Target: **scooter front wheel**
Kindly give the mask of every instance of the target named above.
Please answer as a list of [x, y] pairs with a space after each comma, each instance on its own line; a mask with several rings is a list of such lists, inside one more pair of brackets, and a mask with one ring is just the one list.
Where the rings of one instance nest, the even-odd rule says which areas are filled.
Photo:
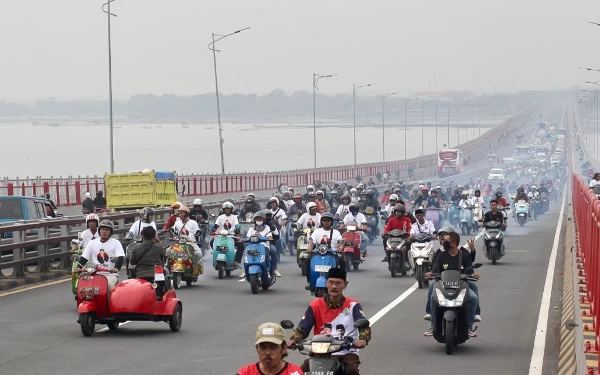
[[445, 321], [445, 343], [446, 353], [449, 355], [453, 353], [454, 343], [454, 321]]
[[82, 313], [79, 318], [82, 334], [86, 337], [91, 337], [95, 332], [95, 315], [92, 313]]
[[259, 289], [261, 285], [260, 279], [259, 279], [257, 274], [252, 274], [254, 275], [250, 275], [249, 280], [251, 288], [251, 290], [253, 294], [257, 294], [259, 293]]

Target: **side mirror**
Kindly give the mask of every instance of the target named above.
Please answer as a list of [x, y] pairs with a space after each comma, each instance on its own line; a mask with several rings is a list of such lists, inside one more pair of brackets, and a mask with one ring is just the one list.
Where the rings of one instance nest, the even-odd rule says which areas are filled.
[[474, 263], [473, 266], [473, 268], [479, 268], [484, 264], [480, 263]]
[[292, 321], [288, 320], [282, 320], [280, 323], [281, 327], [285, 329], [293, 329], [294, 327], [294, 323]]
[[370, 323], [369, 320], [365, 319], [359, 319], [354, 323], [354, 327], [360, 329], [365, 329], [370, 327]]
[[199, 236], [203, 233], [201, 232], [203, 231], [199, 230], [195, 232], [195, 236]]
[[211, 213], [210, 216], [211, 218], [215, 218], [217, 216], [213, 213]]

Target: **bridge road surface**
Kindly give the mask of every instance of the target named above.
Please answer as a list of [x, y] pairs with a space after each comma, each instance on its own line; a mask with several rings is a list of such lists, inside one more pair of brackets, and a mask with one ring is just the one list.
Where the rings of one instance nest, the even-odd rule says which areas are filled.
[[[180, 333], [171, 333], [166, 323], [134, 322], [123, 325], [115, 332], [106, 331], [105, 326], [97, 326], [97, 333], [91, 338], [84, 338], [77, 323], [76, 308], [68, 281], [7, 293], [0, 297], [0, 323], [2, 330], [0, 337], [0, 369], [2, 374], [129, 374], [162, 375], [166, 373], [233, 374], [242, 366], [258, 360], [253, 345], [256, 327], [263, 322], [289, 319], [298, 322], [312, 298], [303, 288], [305, 281], [292, 258], [285, 256], [279, 268], [283, 275], [268, 292], [252, 295], [247, 282], [237, 282], [239, 271], [230, 279], [218, 280], [216, 272], [208, 266], [200, 281], [189, 288], [184, 286], [177, 293], [183, 302], [183, 325]], [[408, 374], [445, 372], [456, 367], [456, 373], [475, 368], [490, 374], [525, 374], [529, 366], [543, 285], [557, 221], [558, 204], [553, 204], [549, 213], [521, 228], [510, 225], [506, 239], [507, 253], [495, 267], [483, 259], [481, 238], [477, 243], [479, 261], [484, 263], [480, 285], [483, 323], [479, 323], [479, 336], [458, 347], [454, 355], [446, 356], [443, 345], [422, 336], [429, 323], [422, 320], [427, 290], [414, 289], [414, 278], [404, 277], [392, 279], [384, 263], [379, 262], [383, 255], [380, 240], [370, 248], [369, 256], [358, 272], [351, 272], [348, 277], [350, 284], [345, 294], [360, 301], [367, 316], [372, 317], [403, 293], [408, 296], [374, 323], [372, 343], [361, 353], [363, 374]], [[288, 359], [299, 364], [305, 358], [294, 351]], [[509, 144], [505, 156], [514, 152], [514, 145]], [[534, 115], [531, 124], [540, 120]], [[211, 263], [207, 255], [204, 263]]]

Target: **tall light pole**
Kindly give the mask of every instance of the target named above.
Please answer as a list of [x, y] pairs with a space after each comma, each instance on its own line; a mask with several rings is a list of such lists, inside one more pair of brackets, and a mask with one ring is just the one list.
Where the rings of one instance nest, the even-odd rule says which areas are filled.
[[314, 160], [314, 168], [317, 169], [317, 143], [316, 138], [317, 140], [316, 133], [316, 90], [318, 90], [318, 81], [323, 78], [328, 78], [336, 76], [338, 74], [322, 75], [313, 73], [313, 138]]
[[363, 85], [359, 85], [353, 84], [353, 138], [354, 148], [353, 146], [354, 152], [354, 166], [356, 166], [357, 162], [356, 138], [356, 108], [355, 103], [356, 95], [359, 89], [365, 87], [369, 87], [375, 85], [375, 83], [368, 83], [370, 84]]
[[414, 100], [415, 101], [420, 99], [416, 98], [415, 99], [409, 98], [405, 98], [404, 101], [404, 161], [408, 160], [407, 159], [407, 103]]
[[433, 103], [435, 102], [431, 101], [426, 102], [422, 101], [422, 105], [421, 118], [422, 118], [421, 125], [421, 156], [425, 155], [424, 154], [424, 105]]
[[[224, 153], [223, 146], [224, 142], [223, 137], [223, 130], [221, 122], [220, 104], [218, 84], [217, 65], [216, 52], [220, 52], [220, 50], [215, 49], [215, 43], [225, 38], [238, 33], [242, 31], [250, 29], [250, 27], [245, 27], [247, 28], [240, 29], [226, 35], [223, 35], [212, 33], [212, 42], [208, 44], [208, 48], [213, 51], [214, 74], [215, 76], [216, 100], [218, 121], [219, 141], [220, 148], [221, 166], [221, 174], [225, 174]], [[215, 37], [219, 37], [216, 40]]]
[[388, 93], [383, 93], [382, 91], [381, 96], [381, 101], [382, 123], [382, 161], [385, 162], [385, 98], [388, 96], [397, 94], [396, 92]]
[[[114, 148], [113, 125], [113, 112], [112, 77], [112, 63], [111, 40], [111, 16], [117, 17], [116, 14], [112, 14], [110, 11], [110, 5], [114, 0], [110, 0], [103, 4], [102, 7], [103, 12], [107, 14], [108, 24], [108, 59], [109, 81], [109, 143], [110, 173], [114, 175]], [[105, 10], [105, 6], [107, 7]]]
[[447, 107], [447, 147], [450, 148], [450, 105], [449, 103], [445, 103]]

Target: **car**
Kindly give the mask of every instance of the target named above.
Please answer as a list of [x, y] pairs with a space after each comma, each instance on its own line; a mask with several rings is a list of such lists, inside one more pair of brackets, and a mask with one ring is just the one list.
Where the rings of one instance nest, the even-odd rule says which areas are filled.
[[498, 168], [494, 168], [492, 169], [491, 169], [488, 176], [488, 180], [490, 181], [499, 180], [497, 181], [502, 181], [505, 179], [503, 169]]

